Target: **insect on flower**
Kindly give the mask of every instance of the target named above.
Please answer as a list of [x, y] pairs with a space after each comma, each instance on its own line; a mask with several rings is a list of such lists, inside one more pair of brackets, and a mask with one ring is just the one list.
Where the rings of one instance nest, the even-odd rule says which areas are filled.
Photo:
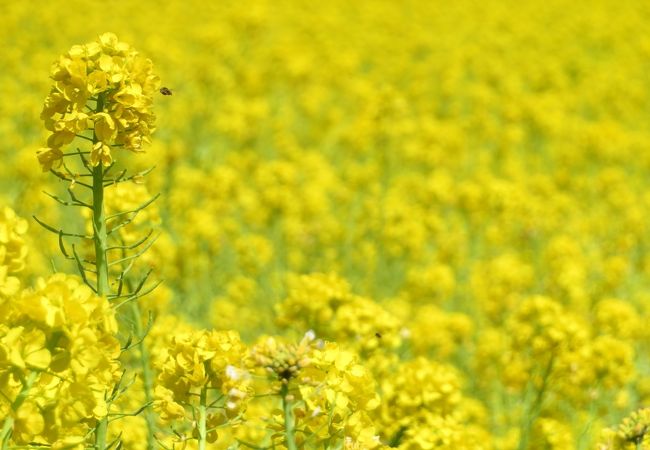
[[161, 94], [167, 96], [172, 95], [172, 90], [166, 87], [161, 87], [159, 91], [160, 91]]

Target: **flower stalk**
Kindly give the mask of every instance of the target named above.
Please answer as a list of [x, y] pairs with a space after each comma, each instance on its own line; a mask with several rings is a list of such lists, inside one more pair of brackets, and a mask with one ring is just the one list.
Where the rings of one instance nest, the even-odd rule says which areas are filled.
[[[108, 265], [107, 254], [108, 242], [107, 229], [106, 224], [104, 202], [104, 169], [102, 164], [99, 164], [92, 169], [92, 215], [93, 235], [97, 281], [96, 289], [97, 295], [104, 297], [109, 294]], [[108, 418], [103, 416], [98, 422], [96, 426], [95, 437], [95, 445], [97, 450], [104, 450], [106, 447], [108, 427]], [[96, 113], [102, 112], [104, 105], [104, 95], [99, 94], [97, 100]], [[99, 142], [96, 131], [97, 130], [93, 130], [93, 144]]]
[[199, 413], [197, 428], [198, 430], [198, 440], [199, 438], [198, 449], [201, 450], [205, 450], [207, 445], [207, 388], [203, 387], [200, 394]]
[[[105, 296], [109, 294], [107, 250], [108, 246], [104, 202], [104, 168], [102, 164], [99, 164], [93, 168], [92, 175], [93, 182], [92, 189], [92, 207], [93, 215], [92, 220], [94, 233], [93, 235], [97, 276], [97, 295]], [[104, 94], [99, 94], [97, 100], [96, 114], [102, 112], [104, 105]], [[99, 142], [96, 130], [93, 130], [93, 146]]]
[[[68, 191], [70, 202], [51, 195], [62, 205], [89, 208], [91, 212], [92, 235], [69, 233], [46, 224], [36, 219], [42, 226], [58, 235], [60, 249], [66, 259], [75, 260], [82, 279], [97, 295], [111, 301], [115, 310], [129, 302], [133, 302], [155, 288], [142, 289], [150, 272], [138, 283], [135, 291], [123, 292], [125, 277], [134, 260], [150, 247], [152, 241], [141, 250], [136, 249], [148, 239], [149, 235], [132, 245], [109, 246], [109, 236], [130, 223], [138, 212], [150, 204], [155, 198], [133, 211], [123, 211], [107, 216], [105, 187], [132, 180], [135, 176], [125, 177], [126, 169], [118, 176], [109, 177], [108, 172], [114, 164], [114, 153], [123, 151], [141, 152], [143, 145], [150, 142], [150, 135], [155, 128], [155, 116], [152, 111], [153, 95], [158, 90], [159, 78], [153, 74], [151, 61], [141, 57], [131, 46], [118, 40], [113, 33], [104, 33], [97, 41], [74, 47], [53, 66], [52, 77], [55, 82], [46, 100], [41, 117], [50, 133], [46, 147], [39, 149], [38, 158], [43, 171], [49, 171], [70, 184]], [[147, 398], [147, 405], [151, 405], [153, 384], [148, 355], [142, 341], [145, 335], [140, 318], [140, 312], [136, 304], [134, 311]], [[97, 419], [94, 431], [94, 450], [105, 450], [115, 444], [107, 444], [109, 423], [108, 415]], [[93, 240], [94, 257], [79, 255], [72, 243], [72, 252], [67, 251], [64, 239]], [[92, 177], [92, 183], [84, 183], [78, 180], [79, 175], [71, 171], [63, 158], [79, 156], [82, 166], [88, 173], [83, 175]], [[67, 152], [63, 149], [77, 138], [92, 142], [90, 151]], [[118, 284], [111, 290], [109, 265], [131, 261], [117, 277]], [[109, 261], [108, 251], [119, 248], [135, 252], [119, 260]], [[153, 431], [154, 421], [148, 408], [147, 421], [149, 432], [147, 449], [152, 450], [154, 446]], [[82, 202], [72, 190], [75, 185], [88, 189], [90, 199]], [[107, 221], [121, 216], [128, 217], [108, 230]], [[115, 397], [115, 390], [110, 398], [105, 398], [109, 408]], [[87, 272], [96, 274], [94, 282], [86, 276]], [[106, 396], [113, 387], [106, 385]]]
[[294, 434], [294, 426], [295, 428], [294, 418], [288, 391], [288, 383], [283, 383], [280, 391], [280, 395], [282, 399], [282, 403], [284, 415], [285, 434], [286, 444], [288, 450], [297, 450], [297, 447]]

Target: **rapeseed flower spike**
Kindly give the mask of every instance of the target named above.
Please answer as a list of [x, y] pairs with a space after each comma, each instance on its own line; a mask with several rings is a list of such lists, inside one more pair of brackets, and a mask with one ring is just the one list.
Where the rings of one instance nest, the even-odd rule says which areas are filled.
[[44, 172], [60, 165], [64, 156], [63, 148], [79, 136], [94, 140], [89, 164], [108, 166], [114, 161], [113, 154], [116, 145], [132, 151], [142, 151], [142, 146], [150, 141], [149, 136], [154, 130], [155, 117], [151, 108], [153, 95], [157, 91], [159, 80], [153, 73], [151, 62], [143, 57], [128, 44], [120, 41], [114, 33], [103, 33], [97, 41], [82, 45], [75, 45], [52, 66], [51, 77], [55, 83], [46, 99], [41, 118], [52, 133], [48, 139], [48, 146], [38, 151], [38, 158]]

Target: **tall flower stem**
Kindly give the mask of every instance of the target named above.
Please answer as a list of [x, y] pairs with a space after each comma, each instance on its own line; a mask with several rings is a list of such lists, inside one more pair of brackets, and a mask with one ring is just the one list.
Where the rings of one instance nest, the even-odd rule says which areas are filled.
[[[104, 169], [101, 163], [92, 169], [92, 177], [93, 181], [92, 188], [92, 222], [94, 231], [93, 236], [97, 277], [97, 284], [96, 289], [99, 296], [104, 297], [109, 294], [108, 265], [107, 255], [108, 239], [105, 215], [104, 200]], [[108, 431], [108, 417], [103, 417], [97, 422], [95, 433], [95, 446], [96, 450], [105, 450]], [[100, 94], [97, 100], [96, 112], [101, 112], [104, 107], [104, 96]], [[93, 144], [99, 142], [95, 133], [93, 134]]]
[[[122, 292], [126, 268], [119, 276], [119, 283], [111, 284], [109, 264], [117, 262], [117, 257], [109, 261], [108, 252], [117, 248], [134, 249], [141, 244], [109, 247], [109, 238], [116, 229], [109, 229], [114, 217], [136, 214], [150, 203], [132, 211], [121, 211], [115, 215], [108, 215], [104, 187], [135, 179], [138, 174], [125, 178], [126, 168], [120, 175], [110, 176], [109, 171], [115, 151], [142, 151], [142, 143], [147, 143], [154, 128], [153, 97], [158, 88], [158, 79], [153, 72], [151, 61], [143, 57], [129, 45], [121, 41], [112, 33], [103, 33], [96, 41], [73, 47], [54, 64], [51, 73], [56, 82], [46, 99], [41, 116], [51, 134], [48, 138], [47, 145], [38, 151], [39, 162], [45, 172], [50, 171], [60, 179], [70, 182], [68, 190], [70, 202], [51, 195], [60, 204], [84, 207], [91, 210], [92, 236], [64, 231], [38, 221], [45, 228], [58, 234], [60, 250], [67, 259], [74, 259], [83, 281], [100, 297], [113, 302], [114, 310], [152, 291], [140, 292], [147, 279], [148, 274], [140, 282], [135, 292]], [[112, 444], [107, 444], [110, 433], [108, 413], [95, 418], [93, 450], [106, 450], [114, 445], [120, 448], [119, 438]], [[109, 411], [115, 399], [124, 393], [121, 376], [116, 386], [109, 382], [104, 388], [104, 400]], [[78, 255], [74, 245], [81, 239], [93, 241], [94, 255]], [[80, 142], [74, 138], [92, 142], [90, 151], [67, 152], [63, 147]], [[79, 200], [71, 189], [76, 184], [90, 190], [92, 199]], [[79, 154], [81, 166], [69, 168], [64, 159]], [[145, 251], [146, 247], [121, 260], [131, 262]], [[88, 83], [79, 83], [79, 73], [90, 74]], [[65, 238], [71, 240], [73, 258], [67, 253]], [[81, 176], [90, 176], [92, 181], [77, 179]], [[74, 173], [79, 169], [87, 169], [88, 173]], [[126, 226], [132, 217], [119, 225]], [[94, 273], [95, 277], [87, 277], [87, 273]], [[65, 110], [65, 118], [60, 117]], [[61, 92], [71, 93], [62, 96]], [[59, 128], [63, 123], [65, 130]], [[148, 359], [145, 351], [143, 358]]]
[[98, 421], [95, 430], [95, 450], [105, 450], [106, 448], [107, 437], [108, 429], [108, 422], [107, 418], [103, 418]]
[[297, 446], [295, 441], [294, 432], [294, 428], [295, 426], [293, 414], [290, 401], [288, 399], [288, 384], [283, 384], [280, 391], [280, 395], [282, 399], [283, 410], [284, 414], [285, 434], [286, 444], [288, 450], [297, 450]]
[[[93, 201], [92, 205], [93, 211], [93, 231], [97, 279], [97, 294], [100, 296], [107, 296], [109, 289], [107, 251], [108, 246], [107, 241], [107, 232], [104, 207], [104, 169], [101, 163], [93, 168], [92, 174], [93, 182], [92, 189]], [[104, 107], [104, 95], [99, 95], [97, 101], [96, 112], [101, 112]], [[93, 145], [99, 142], [95, 133], [93, 134]]]
[[97, 294], [100, 296], [106, 296], [109, 292], [107, 250], [107, 233], [104, 206], [104, 184], [103, 167], [101, 164], [93, 168], [93, 220], [95, 256], [97, 275]]
[[203, 387], [201, 391], [200, 396], [199, 412], [198, 425], [197, 423], [198, 431], [198, 440], [199, 438], [198, 449], [201, 450], [205, 450], [207, 443], [207, 388]]

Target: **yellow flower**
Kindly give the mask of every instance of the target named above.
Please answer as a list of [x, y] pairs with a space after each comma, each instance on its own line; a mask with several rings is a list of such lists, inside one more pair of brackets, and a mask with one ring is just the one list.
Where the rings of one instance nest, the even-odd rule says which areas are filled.
[[85, 449], [85, 444], [83, 436], [65, 436], [60, 439], [54, 442], [51, 447], [54, 450], [81, 450]]
[[31, 400], [27, 402], [23, 403], [16, 413], [15, 422], [12, 436], [16, 443], [28, 443], [41, 433], [42, 433], [45, 427], [45, 422], [37, 404]]
[[45, 335], [42, 331], [37, 329], [28, 331], [21, 327], [11, 328], [0, 340], [0, 344], [5, 348], [5, 353], [8, 354], [9, 363], [19, 369], [25, 369], [29, 368], [40, 369], [45, 369], [50, 365], [51, 357], [49, 350], [45, 346]]
[[168, 421], [181, 418], [186, 414], [183, 406], [175, 402], [173, 392], [160, 385], [157, 385], [154, 391], [155, 399], [154, 408], [159, 412], [161, 420]]
[[97, 138], [100, 141], [108, 143], [113, 139], [114, 139], [117, 132], [117, 128], [113, 119], [108, 113], [103, 112], [99, 112], [91, 116], [95, 124], [94, 130]]
[[38, 150], [37, 153], [38, 160], [44, 172], [50, 171], [53, 167], [58, 167], [61, 163], [63, 153], [60, 148], [52, 148], [46, 147]]
[[90, 161], [92, 165], [96, 166], [100, 163], [105, 166], [109, 166], [112, 162], [112, 157], [110, 147], [103, 142], [98, 140], [93, 146], [91, 153]]

